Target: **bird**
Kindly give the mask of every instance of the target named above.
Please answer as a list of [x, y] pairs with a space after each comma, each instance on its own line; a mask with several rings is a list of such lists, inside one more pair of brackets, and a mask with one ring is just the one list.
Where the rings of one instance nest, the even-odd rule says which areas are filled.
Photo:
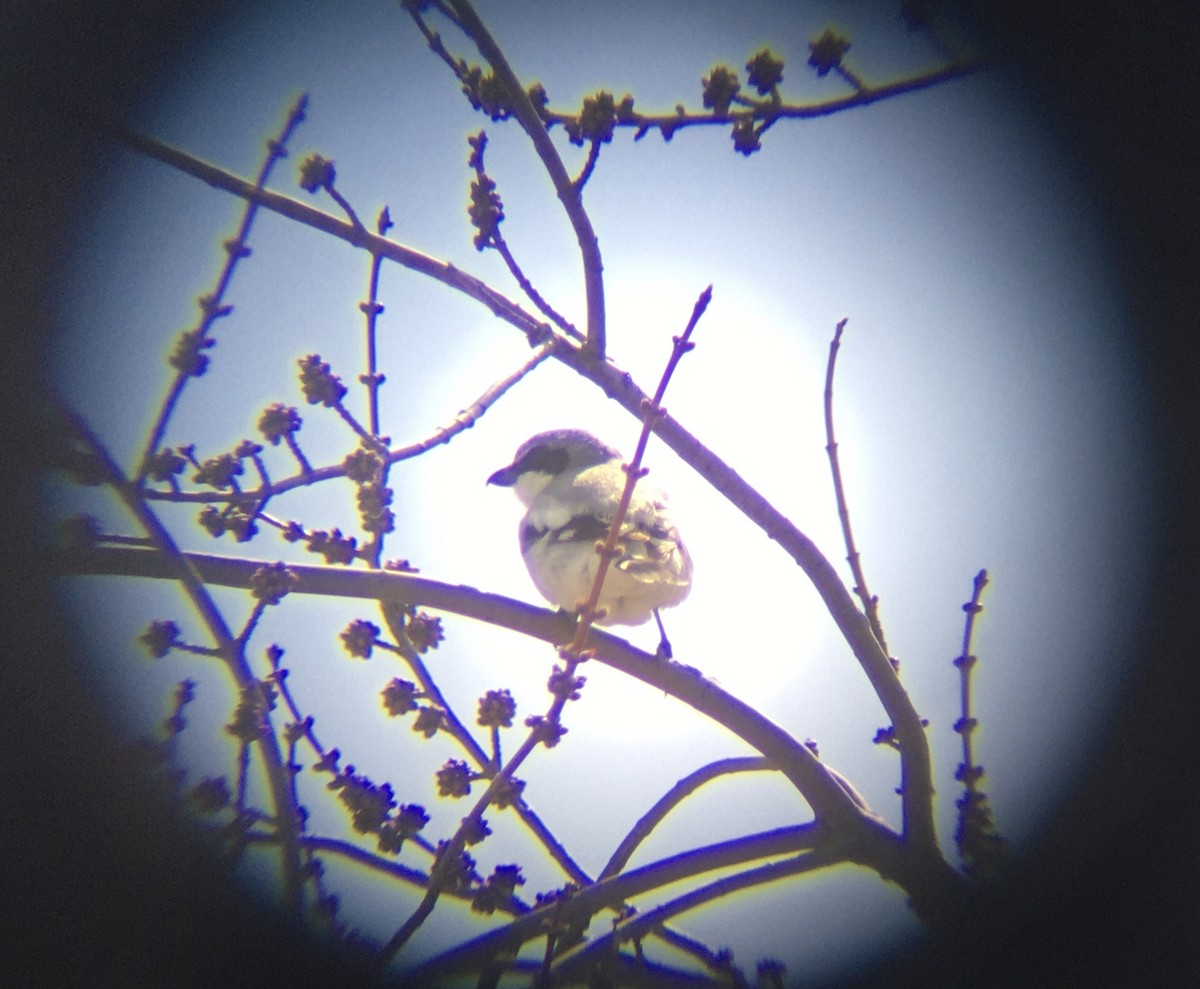
[[[511, 487], [526, 510], [519, 526], [519, 547], [534, 585], [544, 598], [566, 611], [579, 611], [589, 596], [600, 560], [597, 544], [605, 541], [626, 483], [621, 453], [582, 429], [558, 429], [536, 434], [519, 447], [511, 463], [490, 475], [486, 484]], [[680, 604], [690, 593], [693, 563], [667, 508], [665, 495], [638, 481], [618, 537], [617, 554], [612, 560], [596, 607], [604, 613], [594, 620], [601, 625], [642, 625], [654, 616], [661, 635], [659, 654], [670, 658], [670, 648], [657, 611]]]

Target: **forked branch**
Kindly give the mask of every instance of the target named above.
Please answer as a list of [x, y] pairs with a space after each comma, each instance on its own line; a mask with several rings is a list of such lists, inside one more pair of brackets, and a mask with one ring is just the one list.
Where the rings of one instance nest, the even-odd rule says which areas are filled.
[[[570, 176], [542, 120], [503, 52], [468, 0], [446, 0], [441, 6], [452, 13], [454, 21], [470, 37], [504, 89], [512, 112], [528, 136], [551, 181], [575, 234], [581, 256], [587, 311], [585, 351], [595, 359], [602, 359], [606, 351], [606, 320], [602, 274], [603, 266], [597, 237], [582, 202], [579, 189]], [[431, 34], [420, 13], [420, 3], [404, 5], [427, 37]]]

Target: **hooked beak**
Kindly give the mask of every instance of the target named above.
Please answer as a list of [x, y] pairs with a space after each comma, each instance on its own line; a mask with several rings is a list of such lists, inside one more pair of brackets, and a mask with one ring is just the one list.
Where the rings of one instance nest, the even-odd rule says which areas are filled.
[[495, 472], [487, 479], [486, 484], [510, 487], [514, 485], [517, 479], [518, 475], [515, 469], [515, 465], [509, 465]]

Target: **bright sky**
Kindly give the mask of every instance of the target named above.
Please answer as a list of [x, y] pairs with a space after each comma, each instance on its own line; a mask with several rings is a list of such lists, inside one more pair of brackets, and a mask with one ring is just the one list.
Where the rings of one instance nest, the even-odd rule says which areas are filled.
[[[848, 317], [834, 399], [844, 475], [866, 573], [934, 750], [940, 836], [953, 857], [960, 609], [981, 566], [992, 575], [975, 644], [979, 758], [1001, 831], [1018, 844], [1035, 835], [1086, 766], [1091, 741], [1119, 693], [1154, 527], [1140, 394], [1102, 227], [1068, 156], [1021, 87], [997, 69], [831, 118], [778, 124], [748, 160], [717, 127], [606, 145], [584, 195], [604, 256], [611, 358], [650, 393], [700, 290], [713, 283], [713, 301], [665, 400], [671, 414], [786, 513], [841, 568], [844, 562], [824, 447], [821, 392], [829, 339], [839, 318]], [[336, 204], [296, 188], [294, 166], [311, 150], [336, 160], [337, 187], [369, 225], [386, 202], [397, 241], [453, 263], [518, 299], [500, 258], [475, 252], [466, 215], [468, 134], [488, 130], [487, 166], [505, 203], [504, 235], [538, 289], [580, 326], [584, 321], [579, 262], [569, 227], [521, 130], [476, 116], [396, 3], [252, 4], [196, 46], [129, 123], [248, 178], [298, 91], [310, 92], [310, 109], [272, 186], [336, 214]], [[666, 490], [697, 567], [693, 594], [666, 618], [676, 656], [820, 750], [887, 820], [898, 823], [896, 758], [870, 743], [886, 717], [799, 568], [658, 442], [646, 455], [651, 481]], [[69, 264], [56, 362], [61, 388], [128, 468], [169, 378], [162, 357], [213, 281], [242, 203], [161, 165], [115, 149]], [[631, 2], [606, 4], [602, 31], [592, 3], [478, 3], [522, 80], [542, 80], [553, 106], [568, 109], [601, 86], [653, 110], [700, 106], [700, 80], [718, 60], [738, 69], [765, 43], [786, 60], [784, 94], [799, 101], [846, 90], [806, 68], [807, 40], [832, 22], [854, 39], [849, 61], [869, 82], [935, 66], [938, 52], [883, 10], [863, 4], [744, 3], [734, 23], [723, 5]], [[303, 450], [315, 465], [339, 461], [355, 442], [332, 413], [302, 405], [294, 360], [318, 351], [351, 386], [361, 369], [367, 256], [290, 221], [262, 212], [232, 286], [209, 374], [191, 383], [166, 442], [196, 442], [201, 457], [232, 449], [272, 401], [301, 405]], [[483, 481], [533, 432], [580, 425], [631, 453], [639, 424], [566, 368], [547, 363], [451, 445], [393, 470], [398, 526], [386, 555], [409, 557], [427, 576], [537, 601], [515, 544], [519, 504]], [[530, 802], [588, 870], [598, 871], [630, 825], [677, 779], [711, 759], [747, 753], [744, 745], [672, 701], [607, 669], [591, 669], [583, 699], [567, 710], [568, 740], [523, 767]], [[284, 645], [295, 691], [327, 746], [431, 813], [430, 836], [447, 836], [466, 807], [433, 798], [431, 770], [458, 752], [381, 715], [377, 690], [404, 670], [383, 659], [349, 662], [336, 633], [371, 609], [291, 601], [267, 615], [254, 643]], [[383, 430], [399, 445], [428, 435], [529, 355], [524, 337], [477, 305], [392, 265], [382, 277]], [[731, 926], [728, 904], [690, 914], [679, 926], [747, 964], [772, 955], [814, 974], [864, 953], [864, 927], [883, 943], [916, 930], [898, 894], [870, 875], [837, 874], [784, 885], [736, 904], [746, 929]], [[86, 580], [71, 589], [98, 616], [96, 668], [117, 716], [135, 736], [166, 714], [170, 685], [188, 675], [201, 681], [182, 751], [195, 777], [232, 771], [228, 747], [201, 728], [227, 720], [232, 696], [216, 670], [175, 657], [149, 665], [131, 643], [151, 618], [174, 618], [198, 641], [200, 626], [172, 590]], [[485, 689], [510, 687], [523, 717], [546, 708], [550, 649], [451, 616], [431, 669], [466, 720]], [[723, 781], [688, 803], [640, 853], [635, 865], [687, 847], [808, 818], [807, 807], [781, 779]], [[313, 527], [355, 526], [347, 483], [274, 503], [274, 512]], [[384, 940], [406, 915], [405, 906], [347, 880], [341, 892], [346, 921]], [[212, 541], [164, 507], [177, 537], [198, 550], [302, 561], [268, 530], [247, 546]], [[478, 848], [481, 873], [497, 862], [521, 861], [531, 895], [563, 880], [520, 846], [494, 840]], [[412, 944], [413, 959], [446, 945], [474, 922], [452, 906]], [[804, 945], [781, 944], [771, 918], [783, 911], [815, 933]], [[110, 501], [86, 497], [109, 530], [134, 531]], [[317, 807], [312, 789], [315, 827], [337, 830], [343, 815]], [[628, 631], [634, 645], [654, 650], [649, 627]], [[246, 596], [220, 593], [238, 623]], [[285, 454], [270, 452], [277, 477], [292, 473]], [[447, 25], [451, 50], [474, 55]]]

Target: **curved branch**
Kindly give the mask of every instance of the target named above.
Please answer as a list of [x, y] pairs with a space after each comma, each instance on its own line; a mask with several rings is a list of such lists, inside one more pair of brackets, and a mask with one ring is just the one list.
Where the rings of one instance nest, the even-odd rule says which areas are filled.
[[598, 877], [602, 880], [619, 874], [639, 845], [669, 813], [685, 799], [705, 784], [723, 776], [746, 772], [775, 771], [775, 767], [767, 760], [761, 757], [738, 757], [719, 760], [702, 767], [680, 780], [665, 794], [636, 823], [614, 852]]
[[[865, 820], [865, 815], [833, 775], [803, 744], [740, 700], [682, 664], [660, 661], [613, 635], [593, 627], [584, 645], [602, 662], [680, 700], [729, 729], [773, 762], [800, 791], [819, 818], [832, 823]], [[452, 585], [408, 573], [289, 564], [288, 569], [296, 578], [289, 595], [312, 594], [349, 599], [378, 600], [431, 607], [501, 626], [551, 644], [564, 642], [576, 625], [574, 617], [461, 585]], [[178, 575], [167, 559], [153, 549], [119, 546], [59, 551], [51, 555], [51, 564], [60, 574], [87, 574], [175, 579]], [[187, 560], [204, 582], [218, 586], [245, 587], [261, 562], [187, 552]]]

